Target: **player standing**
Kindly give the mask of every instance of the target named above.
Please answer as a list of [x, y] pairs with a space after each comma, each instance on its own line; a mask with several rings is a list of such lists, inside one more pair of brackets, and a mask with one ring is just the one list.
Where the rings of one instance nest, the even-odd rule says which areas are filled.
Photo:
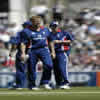
[[26, 79], [26, 68], [27, 64], [26, 64], [28, 57], [27, 53], [28, 55], [29, 44], [30, 40], [25, 36], [24, 31], [29, 28], [29, 26], [33, 25], [31, 23], [31, 22], [28, 21], [24, 23], [23, 26], [24, 29], [22, 31], [18, 32], [16, 37], [11, 40], [11, 44], [12, 42], [14, 44], [11, 49], [10, 53], [10, 57], [12, 55], [12, 51], [15, 49], [17, 49], [16, 58], [15, 64], [16, 68], [16, 87], [15, 88], [20, 90], [21, 89], [25, 87]]
[[59, 27], [58, 28], [58, 23], [56, 22], [52, 22], [50, 25], [51, 30], [51, 34], [49, 38], [49, 41], [51, 41], [51, 53], [54, 60], [53, 59], [54, 67], [54, 71], [56, 82], [59, 87], [59, 88], [64, 89], [70, 89], [70, 87], [68, 85], [69, 81], [68, 83], [68, 55], [66, 53], [69, 49], [70, 43], [72, 42], [73, 38], [68, 32], [60, 31], [58, 31]]
[[31, 40], [32, 44], [31, 51], [29, 55], [29, 63], [28, 67], [29, 77], [29, 88], [33, 89], [31, 90], [35, 90], [39, 89], [37, 88], [35, 83], [36, 77], [36, 65], [39, 58], [43, 63], [45, 65], [46, 71], [44, 74], [46, 74], [43, 76], [45, 76], [42, 80], [42, 85], [45, 87], [43, 88], [50, 89], [52, 88], [49, 86], [49, 81], [51, 78], [51, 74], [52, 68], [53, 66], [51, 57], [50, 52], [48, 46], [47, 39], [49, 35], [50, 32], [49, 31], [47, 28], [40, 28], [40, 24], [41, 20], [39, 16], [31, 16], [33, 17], [29, 20], [32, 22], [32, 30], [25, 30], [25, 34], [27, 34], [27, 37]]

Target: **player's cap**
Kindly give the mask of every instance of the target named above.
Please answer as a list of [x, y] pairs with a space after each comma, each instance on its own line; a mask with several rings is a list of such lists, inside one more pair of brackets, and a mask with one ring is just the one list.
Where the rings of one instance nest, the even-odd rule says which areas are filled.
[[23, 25], [27, 25], [31, 26], [33, 24], [29, 21], [27, 21], [23, 23]]
[[60, 24], [56, 21], [54, 21], [50, 23], [50, 27], [56, 27]]

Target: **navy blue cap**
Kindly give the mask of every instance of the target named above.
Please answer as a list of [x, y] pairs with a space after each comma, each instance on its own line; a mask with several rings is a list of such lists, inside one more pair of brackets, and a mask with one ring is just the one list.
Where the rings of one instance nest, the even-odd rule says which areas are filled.
[[60, 24], [56, 21], [54, 21], [50, 23], [50, 27], [56, 27]]
[[33, 24], [29, 21], [27, 21], [23, 23], [23, 25], [27, 25], [31, 26]]

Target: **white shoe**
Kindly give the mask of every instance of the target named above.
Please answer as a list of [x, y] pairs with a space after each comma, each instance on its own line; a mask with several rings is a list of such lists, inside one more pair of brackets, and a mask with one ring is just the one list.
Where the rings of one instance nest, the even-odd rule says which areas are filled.
[[32, 90], [41, 90], [37, 87], [33, 87]]
[[22, 90], [24, 88], [16, 88], [16, 90]]
[[49, 90], [53, 89], [48, 85], [50, 84], [44, 84], [43, 87], [48, 90]]
[[8, 90], [15, 90], [17, 89], [13, 87], [9, 87]]
[[71, 89], [70, 86], [66, 85], [63, 85], [58, 88], [62, 89]]

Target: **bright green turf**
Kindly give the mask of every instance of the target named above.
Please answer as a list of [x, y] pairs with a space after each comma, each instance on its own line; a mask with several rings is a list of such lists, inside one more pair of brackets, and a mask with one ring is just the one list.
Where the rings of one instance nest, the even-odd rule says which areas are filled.
[[[42, 90], [37, 91], [33, 91], [25, 89], [23, 90], [17, 91], [19, 90], [12, 90], [4, 89], [0, 89], [0, 93], [7, 93], [7, 92], [9, 93], [13, 92], [14, 93], [17, 95], [12, 94], [14, 95], [2, 95], [0, 94], [0, 100], [23, 100], [21, 99], [26, 100], [100, 100], [100, 93], [100, 88], [96, 87], [72, 87], [72, 89], [70, 90], [51, 90], [49, 91], [41, 89]], [[70, 94], [59, 94], [61, 93], [57, 94], [50, 94], [46, 95], [45, 93], [45, 95], [39, 94], [32, 95], [31, 93], [38, 93], [40, 92], [44, 93], [49, 92], [56, 92], [54, 93], [59, 92], [69, 93], [72, 92], [99, 92], [99, 93], [91, 93], [93, 94], [88, 93], [84, 93], [80, 94], [82, 93]], [[21, 92], [27, 93], [27, 92], [30, 94], [26, 94], [20, 95], [16, 94], [17, 93], [23, 93]]]

